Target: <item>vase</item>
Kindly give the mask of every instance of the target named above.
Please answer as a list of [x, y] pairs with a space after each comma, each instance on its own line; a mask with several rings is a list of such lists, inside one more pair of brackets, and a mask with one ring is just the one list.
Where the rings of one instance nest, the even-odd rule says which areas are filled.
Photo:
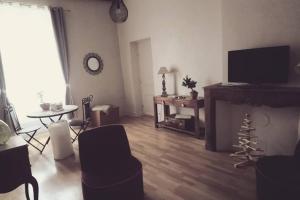
[[11, 131], [9, 127], [6, 123], [1, 120], [0, 121], [0, 145], [2, 145], [6, 144], [6, 143], [9, 139], [12, 136]]
[[190, 93], [192, 98], [193, 99], [197, 99], [198, 95], [198, 92], [194, 90]]

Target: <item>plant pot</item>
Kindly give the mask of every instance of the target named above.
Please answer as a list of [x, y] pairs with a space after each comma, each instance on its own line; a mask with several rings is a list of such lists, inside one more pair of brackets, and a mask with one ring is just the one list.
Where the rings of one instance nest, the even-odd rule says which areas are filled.
[[50, 103], [41, 103], [40, 106], [41, 107], [43, 111], [49, 111], [50, 107]]
[[193, 99], [197, 99], [198, 95], [198, 92], [194, 90], [190, 93], [192, 98]]

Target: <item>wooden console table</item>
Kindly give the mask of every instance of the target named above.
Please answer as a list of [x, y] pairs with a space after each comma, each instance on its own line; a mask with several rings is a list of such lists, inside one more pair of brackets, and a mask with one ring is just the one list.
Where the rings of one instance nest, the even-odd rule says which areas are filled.
[[225, 101], [236, 104], [247, 104], [251, 105], [258, 106], [264, 105], [272, 107], [279, 107], [300, 106], [300, 87], [291, 86], [275, 85], [251, 86], [253, 85], [224, 85], [220, 83], [204, 87], [205, 114], [205, 128], [206, 148], [207, 150], [216, 151], [216, 101], [218, 100]]
[[[201, 131], [201, 129], [199, 123], [199, 108], [203, 108], [204, 106], [204, 99], [202, 98], [194, 99], [196, 100], [190, 99], [177, 99], [174, 97], [168, 97], [154, 96], [153, 100], [154, 104], [155, 128], [156, 127], [157, 128], [161, 127], [183, 132], [194, 135], [198, 138], [203, 137], [204, 135], [204, 131]], [[192, 108], [194, 111], [194, 130], [190, 131], [191, 130], [185, 130], [172, 127], [168, 126], [166, 123], [162, 122], [158, 122], [158, 119], [157, 104], [159, 104], [163, 105], [163, 110], [164, 116], [170, 116], [170, 106], [179, 107]]]
[[21, 136], [14, 136], [4, 145], [0, 145], [0, 181], [0, 193], [6, 193], [11, 191], [23, 184], [25, 184], [25, 191], [26, 199], [29, 200], [28, 184], [31, 184], [33, 189], [34, 195], [34, 200], [38, 200], [38, 184], [36, 180], [31, 173], [31, 166], [29, 161], [28, 152], [28, 148], [27, 143], [23, 140]]

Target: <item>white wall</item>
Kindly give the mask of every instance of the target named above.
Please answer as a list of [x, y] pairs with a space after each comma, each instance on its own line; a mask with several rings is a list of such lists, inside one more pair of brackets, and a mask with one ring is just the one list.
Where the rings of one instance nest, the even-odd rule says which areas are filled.
[[[46, 5], [53, 6], [60, 6], [69, 11], [65, 12], [66, 27], [70, 59], [70, 82], [72, 91], [72, 95], [76, 104], [81, 106], [81, 99], [86, 96], [93, 94], [94, 96], [94, 104], [110, 104], [119, 105], [122, 113], [124, 109], [124, 98], [123, 79], [122, 75], [117, 30], [116, 24], [111, 21], [109, 14], [109, 9], [111, 2], [100, 1], [96, 0], [83, 1], [75, 0], [22, 0], [16, 0], [18, 1], [30, 4]], [[101, 56], [103, 60], [104, 66], [102, 73], [95, 76], [88, 74], [83, 67], [83, 57], [90, 52], [94, 52]], [[77, 114], [81, 117], [80, 113]]]
[[223, 0], [222, 8], [223, 30], [223, 67], [224, 65], [223, 76], [224, 80], [227, 81], [228, 59], [227, 52], [231, 50], [272, 46], [281, 45], [290, 45], [291, 49], [291, 62], [289, 79], [290, 83], [300, 82], [300, 77], [295, 72], [294, 67], [300, 60], [300, 25], [299, 21], [300, 17], [300, 0]]
[[[289, 84], [300, 84], [300, 76], [295, 73], [294, 67], [300, 60], [300, 25], [299, 21], [300, 17], [300, 1], [294, 0], [224, 0], [222, 6], [222, 27], [223, 57], [223, 80], [227, 82], [228, 63], [227, 51], [233, 50], [282, 45], [289, 45], [291, 48], [291, 61], [289, 77]], [[241, 118], [243, 113], [247, 112], [253, 115], [253, 120], [257, 125], [256, 133], [259, 137], [260, 145], [264, 148], [267, 155], [278, 154], [292, 154], [294, 149], [298, 134], [299, 109], [295, 108], [281, 108], [281, 109], [266, 107], [254, 107], [246, 105], [240, 106], [225, 104], [227, 113], [222, 113], [223, 109], [219, 109], [218, 116], [217, 127], [223, 127], [229, 123], [232, 125], [227, 129], [219, 129], [217, 136], [217, 140], [220, 149], [225, 150], [231, 149], [230, 143], [236, 140], [236, 133], [240, 125]], [[270, 121], [265, 125], [261, 125], [266, 118]], [[230, 122], [224, 119], [230, 114]]]
[[300, 26], [299, 22], [300, 14], [300, 1], [296, 0], [195, 0], [166, 0], [162, 1], [156, 0], [126, 0], [125, 2], [130, 12], [128, 21], [122, 24], [118, 25], [118, 30], [126, 100], [129, 114], [138, 114], [138, 95], [135, 91], [136, 85], [132, 76], [133, 71], [129, 44], [131, 42], [151, 37], [154, 70], [155, 94], [161, 94], [161, 82], [160, 78], [156, 73], [161, 65], [177, 69], [176, 79], [173, 74], [167, 75], [167, 90], [169, 94], [188, 94], [188, 90], [181, 86], [181, 79], [187, 74], [191, 76], [199, 83], [197, 87], [199, 95], [203, 95], [202, 87], [209, 84], [217, 82], [227, 82], [227, 52], [230, 50], [280, 45], [291, 45], [291, 50], [290, 83], [300, 83], [299, 75], [295, 73], [294, 67], [300, 60]]
[[[122, 112], [124, 105], [124, 99], [123, 80], [121, 68], [117, 32], [116, 26], [110, 18], [108, 13], [110, 5], [110, 2], [90, 1], [84, 1], [73, 3], [65, 1], [62, 6], [66, 9], [72, 10], [71, 12], [66, 14], [66, 18], [68, 38], [70, 54], [71, 76], [71, 82], [73, 94], [76, 103], [80, 104], [82, 98], [90, 94], [94, 95], [95, 104], [110, 104], [119, 105]], [[104, 68], [100, 75], [93, 76], [87, 73], [84, 69], [82, 64], [84, 56], [91, 51], [97, 53], [102, 57], [104, 64]]]
[[[138, 114], [138, 97], [135, 91], [136, 86], [132, 75], [133, 71], [129, 43], [146, 38], [151, 38], [154, 70], [155, 94], [161, 94], [161, 78], [156, 74], [160, 66], [174, 67], [178, 72], [175, 80], [172, 74], [167, 76], [167, 93], [188, 94], [187, 90], [181, 86], [181, 79], [187, 74], [199, 82], [197, 89], [203, 96], [202, 87], [211, 83], [227, 81], [227, 51], [231, 50], [281, 45], [290, 45], [291, 50], [290, 83], [300, 83], [300, 76], [295, 74], [293, 66], [300, 61], [300, 1], [295, 0], [177, 0], [129, 0], [125, 1], [130, 11], [128, 21], [118, 26], [118, 30], [125, 91], [129, 114]], [[258, 134], [273, 137], [272, 145], [278, 143], [279, 147], [268, 145], [267, 154], [277, 153], [290, 154], [294, 146], [295, 134], [297, 134], [297, 109], [292, 108], [280, 109], [274, 109], [266, 107], [232, 106], [220, 101], [218, 115], [218, 129], [223, 136], [228, 138], [217, 137], [218, 142], [223, 142], [221, 148], [228, 149], [236, 138], [235, 134], [240, 124], [241, 115], [245, 112], [254, 113], [253, 120], [257, 123], [261, 121], [259, 112], [270, 119], [268, 126], [259, 128]], [[286, 143], [277, 142], [283, 134], [287, 136]], [[228, 115], [232, 117], [228, 120], [223, 119], [228, 119]], [[265, 142], [268, 137], [264, 137]], [[260, 144], [267, 145], [267, 143]]]
[[174, 80], [174, 74], [167, 75], [167, 91], [170, 95], [176, 93], [181, 95], [190, 93], [187, 89], [181, 86], [182, 79], [185, 75], [189, 75], [198, 82], [197, 88], [199, 95], [203, 95], [202, 87], [205, 85], [222, 81], [222, 58], [221, 54], [222, 50], [221, 9], [221, 0], [158, 0], [126, 0], [125, 2], [129, 10], [129, 18], [125, 23], [118, 25], [118, 30], [125, 92], [128, 108], [127, 113], [134, 115], [138, 114], [138, 93], [136, 93], [136, 85], [131, 73], [135, 73], [132, 69], [132, 62], [130, 52], [130, 43], [139, 40], [147, 38], [151, 39], [153, 62], [153, 72], [155, 91], [156, 95], [161, 94], [161, 77], [157, 75], [158, 70], [161, 66], [176, 69], [177, 73], [177, 81]]

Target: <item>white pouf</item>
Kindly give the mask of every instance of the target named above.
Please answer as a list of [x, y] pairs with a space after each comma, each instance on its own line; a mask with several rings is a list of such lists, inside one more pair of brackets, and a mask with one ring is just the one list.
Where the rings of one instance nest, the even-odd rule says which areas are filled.
[[109, 113], [109, 109], [111, 108], [111, 105], [94, 105], [96, 106], [92, 107], [92, 111], [101, 111], [107, 114]]
[[60, 121], [53, 123], [48, 126], [48, 131], [49, 129], [50, 136], [54, 158], [56, 160], [60, 160], [65, 158], [73, 154], [74, 154], [73, 147], [71, 141], [70, 132], [68, 124], [69, 123], [65, 120], [60, 120]]

